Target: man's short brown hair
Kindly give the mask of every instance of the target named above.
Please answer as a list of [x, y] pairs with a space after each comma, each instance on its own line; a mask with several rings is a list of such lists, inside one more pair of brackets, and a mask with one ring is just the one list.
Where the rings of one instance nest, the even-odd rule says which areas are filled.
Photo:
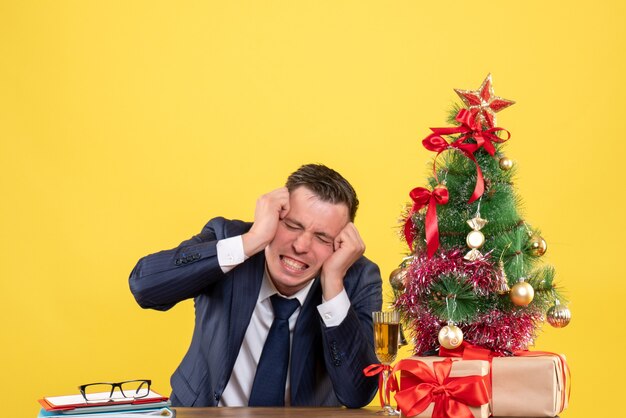
[[329, 202], [335, 204], [344, 203], [348, 208], [350, 221], [354, 221], [359, 202], [355, 190], [347, 180], [336, 171], [321, 164], [307, 164], [302, 166], [288, 177], [286, 185], [290, 193], [298, 187], [303, 186], [315, 193], [322, 201]]

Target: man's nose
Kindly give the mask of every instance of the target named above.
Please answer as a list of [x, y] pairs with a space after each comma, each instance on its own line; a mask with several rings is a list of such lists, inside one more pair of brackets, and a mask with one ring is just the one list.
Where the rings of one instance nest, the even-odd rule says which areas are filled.
[[293, 243], [293, 247], [295, 252], [298, 253], [305, 253], [309, 251], [311, 243], [311, 237], [306, 233], [300, 233], [296, 238]]

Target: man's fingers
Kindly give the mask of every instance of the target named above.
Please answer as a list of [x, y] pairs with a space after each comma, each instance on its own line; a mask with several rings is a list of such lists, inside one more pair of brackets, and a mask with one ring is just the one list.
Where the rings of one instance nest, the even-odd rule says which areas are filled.
[[336, 251], [343, 247], [349, 247], [357, 252], [363, 253], [365, 250], [365, 245], [356, 228], [354, 224], [350, 221], [344, 228], [336, 238], [334, 242], [334, 250]]
[[279, 219], [281, 219], [281, 220], [285, 218], [289, 211], [289, 200], [287, 197], [287, 199], [282, 205], [279, 212]]
[[255, 211], [254, 222], [246, 238], [245, 244], [249, 244], [247, 249], [252, 254], [258, 252], [271, 242], [276, 233], [279, 221], [286, 215], [289, 209], [289, 193], [286, 187], [281, 188], [271, 191], [261, 196], [257, 199]]
[[257, 202], [257, 207], [256, 216], [263, 218], [267, 216], [277, 216], [282, 219], [285, 216], [289, 209], [289, 193], [286, 187], [282, 187], [272, 191], [261, 196]]

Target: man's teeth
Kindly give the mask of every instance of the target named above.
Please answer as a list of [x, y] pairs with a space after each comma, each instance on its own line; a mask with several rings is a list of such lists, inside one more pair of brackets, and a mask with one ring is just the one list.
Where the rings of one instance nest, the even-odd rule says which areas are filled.
[[283, 256], [282, 260], [284, 264], [293, 269], [299, 270], [303, 270], [307, 268], [307, 265], [303, 263], [297, 261]]

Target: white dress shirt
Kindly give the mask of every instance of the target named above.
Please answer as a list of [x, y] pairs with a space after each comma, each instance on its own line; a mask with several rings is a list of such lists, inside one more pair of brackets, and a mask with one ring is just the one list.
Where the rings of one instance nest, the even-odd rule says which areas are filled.
[[[257, 301], [229, 380], [219, 401], [219, 406], [247, 406], [257, 367], [265, 341], [274, 318], [270, 297], [278, 292], [270, 279], [266, 269]], [[241, 236], [237, 236], [218, 241], [217, 246], [217, 253], [219, 265], [225, 273], [229, 271], [247, 259], [243, 250], [243, 244]], [[350, 305], [349, 299], [345, 290], [330, 300], [318, 305], [317, 309], [326, 326], [330, 327], [339, 325], [347, 315]], [[289, 298], [297, 298], [302, 307], [313, 283], [312, 279], [305, 287]], [[301, 310], [300, 306], [289, 319], [290, 341], [292, 340], [294, 327]], [[285, 394], [285, 405], [290, 405], [290, 389], [289, 366]]]

